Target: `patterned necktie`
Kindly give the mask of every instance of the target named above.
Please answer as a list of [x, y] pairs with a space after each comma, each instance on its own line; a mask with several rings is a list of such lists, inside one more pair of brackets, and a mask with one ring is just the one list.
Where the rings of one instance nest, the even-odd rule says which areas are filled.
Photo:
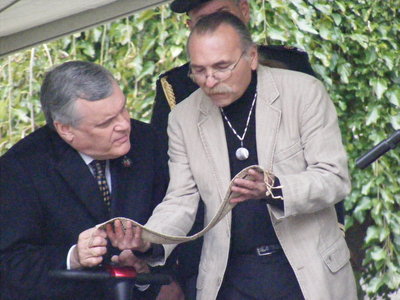
[[106, 162], [105, 160], [93, 160], [90, 164], [91, 167], [94, 173], [94, 175], [97, 181], [100, 191], [102, 194], [104, 203], [105, 203], [109, 212], [110, 212], [111, 202], [111, 198], [110, 193], [105, 174], [105, 170]]

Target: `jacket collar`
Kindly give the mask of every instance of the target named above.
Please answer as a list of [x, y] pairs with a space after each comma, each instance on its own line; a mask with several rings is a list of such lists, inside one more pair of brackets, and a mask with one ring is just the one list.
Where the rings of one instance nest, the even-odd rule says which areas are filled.
[[55, 168], [59, 173], [65, 182], [76, 195], [79, 200], [93, 217], [95, 218], [97, 222], [101, 222], [109, 217], [105, 205], [99, 200], [101, 197], [96, 180], [91, 173], [87, 165], [77, 151], [60, 138], [55, 131], [52, 135], [52, 143], [55, 155]]
[[273, 172], [273, 159], [276, 147], [278, 131], [281, 119], [280, 101], [278, 101], [280, 96], [279, 90], [271, 69], [267, 67], [259, 66], [258, 73], [258, 82], [257, 86], [258, 96], [256, 108], [256, 134], [258, 158], [259, 165], [265, 169]]

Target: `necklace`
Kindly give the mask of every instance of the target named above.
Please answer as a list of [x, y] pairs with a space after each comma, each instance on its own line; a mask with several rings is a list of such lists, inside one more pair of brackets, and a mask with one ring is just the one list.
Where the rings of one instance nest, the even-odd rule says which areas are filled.
[[235, 154], [237, 159], [240, 160], [246, 160], [249, 156], [249, 151], [243, 145], [243, 141], [247, 132], [248, 127], [251, 116], [253, 109], [257, 96], [257, 92], [255, 92], [253, 100], [247, 119], [245, 128], [243, 133], [242, 136], [239, 136], [236, 131], [233, 127], [223, 110], [223, 108], [219, 108], [225, 120], [236, 137], [240, 140], [241, 146], [237, 149]]

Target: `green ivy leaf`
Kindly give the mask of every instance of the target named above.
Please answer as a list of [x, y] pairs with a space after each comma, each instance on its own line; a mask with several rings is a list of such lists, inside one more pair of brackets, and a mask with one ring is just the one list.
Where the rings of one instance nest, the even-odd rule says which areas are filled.
[[342, 20], [342, 16], [339, 14], [336, 13], [332, 14], [332, 17], [334, 21], [336, 26], [339, 26], [341, 24]]
[[366, 35], [358, 34], [353, 34], [349, 35], [349, 38], [359, 43], [363, 48], [367, 48], [368, 46], [368, 42], [369, 40], [367, 36]]
[[154, 72], [155, 66], [153, 62], [148, 61], [148, 62], [145, 63], [143, 68], [139, 76], [138, 75], [136, 80], [139, 81], [146, 76], [152, 74]]
[[382, 248], [376, 247], [371, 253], [371, 258], [375, 261], [381, 261], [386, 259], [387, 255], [386, 251]]
[[350, 63], [343, 63], [338, 66], [338, 72], [340, 75], [341, 81], [344, 83], [349, 83], [349, 77], [351, 74], [351, 69], [352, 67]]
[[301, 19], [297, 21], [297, 24], [300, 29], [306, 32], [308, 32], [314, 34], [318, 34], [318, 31], [314, 29], [311, 22], [307, 20], [303, 19]]
[[370, 78], [370, 83], [373, 88], [374, 92], [377, 97], [377, 99], [381, 99], [384, 93], [387, 89], [388, 87], [387, 82], [385, 79], [381, 78], [372, 78], [371, 80]]
[[324, 39], [327, 40], [332, 40], [332, 34], [334, 33], [332, 29], [332, 23], [327, 20], [323, 20], [325, 21], [320, 22], [318, 28], [319, 35]]
[[379, 240], [380, 232], [379, 228], [375, 226], [368, 227], [366, 235], [365, 240], [366, 243], [369, 244], [374, 241]]
[[272, 39], [276, 40], [285, 41], [286, 39], [285, 34], [286, 36], [286, 31], [281, 28], [274, 27], [270, 27], [269, 29], [268, 27], [268, 36]]
[[384, 282], [383, 278], [375, 277], [370, 281], [368, 286], [367, 287], [367, 293], [371, 295], [376, 295], [377, 292], [379, 288], [381, 288], [383, 286]]
[[389, 100], [392, 104], [397, 106], [400, 107], [400, 87], [397, 86], [387, 92], [387, 95]]
[[374, 62], [375, 60], [376, 62], [377, 56], [375, 49], [371, 48], [369, 48], [365, 50], [365, 62], [366, 64], [370, 64]]
[[380, 115], [379, 112], [379, 108], [375, 106], [373, 108], [368, 115], [367, 118], [366, 124], [367, 126], [373, 124], [374, 122], [375, 124], [378, 119]]
[[329, 15], [333, 14], [332, 13], [332, 6], [330, 5], [319, 3], [317, 2], [315, 5], [316, 8], [324, 14]]

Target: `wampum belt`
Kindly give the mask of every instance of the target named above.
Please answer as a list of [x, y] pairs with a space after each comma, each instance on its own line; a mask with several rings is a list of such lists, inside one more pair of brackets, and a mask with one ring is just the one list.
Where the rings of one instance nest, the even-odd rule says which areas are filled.
[[125, 229], [127, 222], [131, 222], [133, 226], [137, 226], [142, 228], [142, 238], [144, 241], [148, 241], [155, 244], [179, 244], [185, 242], [194, 240], [202, 236], [216, 225], [220, 221], [235, 207], [236, 203], [230, 203], [230, 199], [237, 197], [239, 194], [231, 192], [231, 188], [234, 183], [234, 180], [238, 178], [247, 179], [251, 179], [251, 175], [248, 174], [249, 169], [253, 169], [264, 174], [264, 181], [266, 182], [267, 190], [267, 195], [273, 195], [273, 174], [265, 170], [261, 166], [254, 165], [247, 167], [238, 173], [231, 181], [227, 190], [224, 200], [221, 204], [216, 214], [207, 226], [199, 232], [190, 236], [174, 236], [168, 235], [158, 232], [146, 227], [131, 219], [123, 217], [119, 217], [113, 218], [103, 223], [96, 225], [96, 228], [105, 229], [107, 224], [111, 224], [116, 220], [120, 220]]

